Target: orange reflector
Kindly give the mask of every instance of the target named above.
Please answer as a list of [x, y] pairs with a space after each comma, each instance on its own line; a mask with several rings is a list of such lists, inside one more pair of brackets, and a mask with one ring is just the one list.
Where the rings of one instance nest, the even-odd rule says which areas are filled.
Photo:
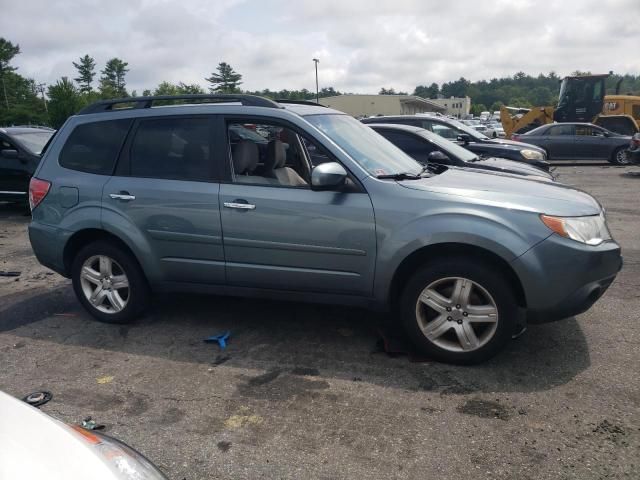
[[563, 220], [559, 218], [545, 215], [540, 215], [542, 222], [549, 228], [556, 233], [564, 237], [569, 237], [569, 236], [565, 229]]
[[70, 425], [70, 427], [78, 433], [83, 436], [84, 439], [93, 445], [97, 445], [101, 443], [101, 439], [97, 436], [84, 428], [78, 425]]

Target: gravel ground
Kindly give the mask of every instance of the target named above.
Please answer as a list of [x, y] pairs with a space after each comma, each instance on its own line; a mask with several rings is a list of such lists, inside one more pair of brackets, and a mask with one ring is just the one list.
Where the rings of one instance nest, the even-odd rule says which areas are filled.
[[[625, 267], [605, 296], [587, 313], [557, 323], [533, 326], [496, 358], [478, 367], [459, 367], [427, 362], [414, 364], [405, 357], [390, 358], [375, 351], [377, 318], [365, 310], [220, 297], [178, 296], [156, 299], [154, 308], [144, 319], [130, 326], [111, 326], [94, 322], [75, 301], [68, 281], [36, 264], [25, 233], [29, 218], [16, 208], [0, 204], [0, 271], [21, 270], [20, 277], [0, 279], [0, 389], [19, 397], [39, 389], [51, 390], [55, 397], [41, 410], [73, 424], [90, 414], [107, 432], [138, 448], [173, 479], [300, 479], [408, 478], [497, 479], [640, 479], [640, 337], [638, 330], [640, 303], [640, 178], [640, 167], [559, 166], [560, 180], [594, 194], [606, 208], [613, 235], [623, 248]], [[231, 329], [232, 340], [226, 351], [202, 341], [204, 337]]]

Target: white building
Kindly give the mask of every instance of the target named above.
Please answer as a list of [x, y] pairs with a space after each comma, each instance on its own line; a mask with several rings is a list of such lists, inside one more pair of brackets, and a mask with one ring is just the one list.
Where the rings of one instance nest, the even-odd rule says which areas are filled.
[[440, 106], [444, 107], [446, 110], [446, 115], [454, 116], [459, 118], [463, 118], [470, 114], [471, 101], [470, 97], [466, 96], [467, 97], [457, 97], [443, 98], [431, 99], [428, 101], [435, 103]]

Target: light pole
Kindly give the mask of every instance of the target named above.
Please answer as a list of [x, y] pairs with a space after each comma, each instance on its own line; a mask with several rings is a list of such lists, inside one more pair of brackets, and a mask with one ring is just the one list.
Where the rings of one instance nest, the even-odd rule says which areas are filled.
[[320, 104], [319, 103], [319, 97], [318, 78], [318, 67], [319, 59], [314, 58], [313, 60], [315, 65], [315, 69], [316, 87], [316, 103]]

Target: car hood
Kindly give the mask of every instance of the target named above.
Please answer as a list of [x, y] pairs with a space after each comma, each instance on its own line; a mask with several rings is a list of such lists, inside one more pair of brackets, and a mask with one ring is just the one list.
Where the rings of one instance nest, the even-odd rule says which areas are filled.
[[509, 172], [524, 175], [530, 175], [548, 178], [552, 178], [550, 174], [539, 168], [524, 162], [518, 162], [501, 158], [491, 157], [489, 158], [485, 158], [472, 162], [467, 162], [467, 165], [472, 168], [477, 167], [494, 169], [498, 171]]
[[417, 180], [407, 180], [398, 182], [402, 187], [436, 193], [462, 197], [473, 203], [558, 216], [572, 216], [595, 215], [600, 213], [601, 207], [597, 201], [589, 194], [565, 185], [529, 179], [521, 176], [502, 174], [498, 172], [476, 171], [449, 168], [448, 170], [438, 175]]
[[486, 143], [491, 143], [496, 144], [513, 146], [514, 147], [518, 147], [519, 150], [524, 148], [528, 149], [537, 150], [544, 152], [544, 150], [534, 145], [522, 142], [505, 139], [498, 138], [496, 139], [491, 139]]

